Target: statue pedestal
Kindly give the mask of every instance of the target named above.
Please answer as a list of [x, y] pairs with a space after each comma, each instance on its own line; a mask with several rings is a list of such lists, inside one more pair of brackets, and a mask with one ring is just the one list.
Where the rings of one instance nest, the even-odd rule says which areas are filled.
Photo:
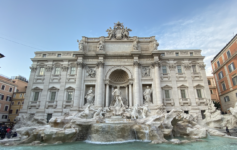
[[122, 116], [111, 116], [111, 119], [122, 119]]

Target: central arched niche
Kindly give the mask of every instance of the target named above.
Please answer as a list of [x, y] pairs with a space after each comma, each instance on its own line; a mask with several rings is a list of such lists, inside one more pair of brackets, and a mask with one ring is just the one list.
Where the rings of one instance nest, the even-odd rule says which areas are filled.
[[110, 82], [111, 82], [118, 85], [127, 83], [129, 80], [128, 81], [129, 77], [126, 71], [122, 70], [123, 69], [119, 69], [114, 71], [110, 74], [109, 78]]

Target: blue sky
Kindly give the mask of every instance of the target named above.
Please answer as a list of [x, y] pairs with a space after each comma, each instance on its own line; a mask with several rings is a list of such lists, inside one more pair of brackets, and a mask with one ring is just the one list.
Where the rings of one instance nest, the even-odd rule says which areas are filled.
[[107, 36], [106, 29], [113, 25], [117, 21], [123, 22], [125, 26], [131, 28], [130, 36], [155, 36], [160, 44], [159, 49], [202, 49], [202, 55], [206, 56], [205, 60], [207, 75], [211, 75], [211, 69], [210, 62], [214, 56], [218, 53], [237, 32], [237, 8], [237, 1], [233, 0], [200, 0], [196, 1], [192, 0], [133, 0], [96, 0], [92, 1], [88, 0], [69, 0], [65, 1], [59, 0], [0, 0], [0, 52], [6, 56], [0, 60], [0, 73], [9, 77], [19, 75], [29, 77], [30, 71], [29, 67], [32, 63], [30, 59], [34, 57], [34, 51], [78, 51], [78, 46], [77, 39], [81, 40], [81, 36], [96, 37], [103, 36]]

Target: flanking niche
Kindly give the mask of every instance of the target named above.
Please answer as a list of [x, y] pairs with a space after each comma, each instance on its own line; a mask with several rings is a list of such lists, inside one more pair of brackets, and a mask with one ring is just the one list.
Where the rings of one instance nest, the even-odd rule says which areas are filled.
[[94, 105], [95, 97], [95, 85], [85, 85], [84, 104], [86, 105], [91, 104], [89, 105]]
[[143, 103], [146, 104], [153, 104], [153, 93], [152, 84], [142, 84], [142, 88], [143, 94], [142, 92], [143, 96]]

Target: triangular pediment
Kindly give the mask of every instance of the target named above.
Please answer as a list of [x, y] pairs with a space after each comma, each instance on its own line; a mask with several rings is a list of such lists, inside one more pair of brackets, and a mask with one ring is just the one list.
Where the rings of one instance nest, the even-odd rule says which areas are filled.
[[161, 88], [163, 89], [172, 89], [172, 86], [166, 85]]
[[187, 88], [189, 87], [183, 84], [177, 87], [180, 88]]
[[70, 86], [65, 89], [67, 90], [74, 90], [76, 89]]
[[59, 90], [59, 89], [53, 86], [48, 89], [50, 90]]
[[193, 87], [195, 88], [204, 88], [204, 86], [200, 84], [198, 84]]
[[42, 90], [42, 89], [38, 87], [35, 87], [31, 90]]

